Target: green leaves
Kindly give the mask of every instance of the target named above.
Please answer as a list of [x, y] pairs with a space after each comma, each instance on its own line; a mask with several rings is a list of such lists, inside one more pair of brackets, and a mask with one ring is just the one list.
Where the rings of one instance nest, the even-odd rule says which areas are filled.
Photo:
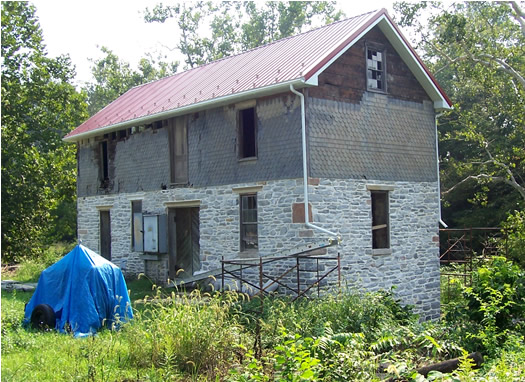
[[90, 115], [94, 114], [131, 88], [175, 73], [179, 62], [167, 63], [159, 59], [156, 60], [151, 57], [141, 59], [138, 65], [138, 70], [132, 69], [128, 63], [121, 60], [108, 47], [101, 47], [101, 51], [106, 55], [102, 58], [94, 61], [91, 70], [95, 81], [85, 84], [88, 100], [88, 111]]
[[[53, 221], [60, 220], [56, 209], [64, 201], [75, 205], [75, 147], [62, 142], [62, 137], [86, 118], [85, 95], [76, 91], [70, 83], [75, 73], [68, 56], [53, 58], [47, 57], [34, 7], [24, 2], [2, 3], [2, 107], [2, 243], [4, 262], [39, 254], [39, 247], [49, 235], [62, 240], [65, 232], [57, 232]], [[70, 216], [66, 230], [72, 238], [76, 220], [76, 215]]]
[[[454, 109], [439, 119], [442, 183], [443, 196], [452, 208], [444, 210], [445, 220], [450, 224], [484, 225], [499, 225], [506, 215], [501, 212], [525, 207], [525, 35], [520, 25], [525, 20], [517, 5], [506, 2], [463, 2], [446, 5], [442, 3], [426, 2], [415, 6], [403, 3], [396, 8], [402, 12], [402, 22], [415, 28], [421, 39], [417, 46], [421, 49], [429, 67], [454, 103]], [[419, 23], [418, 18], [423, 16], [422, 9], [426, 10], [426, 24]], [[470, 198], [471, 204], [463, 203]]]
[[146, 8], [145, 15], [145, 22], [166, 22], [171, 18], [175, 19], [178, 28], [181, 34], [181, 39], [176, 47], [185, 55], [186, 68], [191, 68], [277, 40], [304, 31], [304, 27], [311, 25], [314, 19], [320, 19], [321, 23], [330, 23], [341, 18], [342, 12], [335, 9], [335, 2], [315, 2], [301, 1], [256, 3], [252, 2], [206, 2], [200, 1], [192, 3], [183, 2], [172, 5], [157, 4], [152, 10]]

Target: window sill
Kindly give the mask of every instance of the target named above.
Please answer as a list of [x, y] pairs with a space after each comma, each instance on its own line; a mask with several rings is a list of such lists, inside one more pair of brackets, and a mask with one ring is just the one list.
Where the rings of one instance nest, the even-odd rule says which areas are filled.
[[388, 92], [386, 90], [370, 88], [367, 88], [367, 91], [374, 93], [382, 94], [387, 95], [388, 95]]
[[251, 250], [246, 250], [239, 252], [239, 259], [246, 259], [257, 258], [259, 257], [259, 253], [258, 249], [249, 249]]
[[392, 249], [390, 248], [380, 248], [378, 249], [372, 249], [372, 255], [374, 256], [378, 256], [391, 255], [392, 253]]
[[255, 163], [257, 161], [257, 157], [249, 157], [245, 158], [242, 158], [238, 159], [238, 162], [241, 163]]

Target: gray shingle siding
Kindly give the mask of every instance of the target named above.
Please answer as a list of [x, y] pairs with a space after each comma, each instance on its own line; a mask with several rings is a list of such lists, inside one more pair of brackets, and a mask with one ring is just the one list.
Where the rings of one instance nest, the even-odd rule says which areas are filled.
[[190, 121], [188, 131], [189, 163], [189, 178], [192, 185], [198, 187], [300, 177], [302, 172], [302, 162], [300, 116], [301, 114], [299, 102], [292, 97], [283, 96], [258, 101], [256, 109], [257, 139], [257, 147], [258, 155], [256, 161], [239, 161], [237, 150], [237, 110], [234, 106], [212, 109], [200, 114], [198, 118]]
[[[256, 107], [258, 156], [256, 160], [239, 161], [237, 151], [237, 110], [233, 105], [209, 110], [188, 117], [188, 147], [189, 185], [196, 187], [203, 187], [248, 182], [295, 178], [302, 176], [301, 126], [300, 121], [301, 112], [299, 101], [290, 94], [259, 100]], [[77, 185], [79, 197], [110, 193], [148, 191], [158, 190], [170, 184], [168, 128], [152, 129], [128, 136], [125, 140], [109, 141], [108, 148], [110, 155], [109, 172], [110, 184], [107, 189], [100, 189], [99, 170], [99, 142], [94, 140], [80, 145], [78, 158], [79, 168]]]
[[169, 185], [169, 159], [168, 132], [166, 128], [157, 130], [148, 129], [141, 133], [130, 135], [126, 139], [115, 141], [109, 141], [108, 145], [109, 157], [109, 173], [110, 183], [107, 189], [100, 189], [99, 170], [99, 142], [91, 139], [89, 143], [80, 145], [78, 159], [79, 166], [77, 182], [78, 196], [81, 197], [109, 193], [161, 190], [161, 185]]
[[310, 160], [310, 176], [323, 178], [356, 179], [375, 179], [397, 181], [437, 181], [434, 112], [431, 102], [418, 103], [394, 99], [384, 94], [366, 92], [359, 104], [348, 103], [309, 97], [307, 110]]

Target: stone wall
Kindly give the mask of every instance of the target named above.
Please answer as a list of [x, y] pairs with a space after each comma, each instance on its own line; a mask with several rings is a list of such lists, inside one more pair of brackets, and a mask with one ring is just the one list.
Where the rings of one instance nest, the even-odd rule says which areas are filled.
[[[396, 286], [396, 294], [407, 304], [413, 304], [424, 319], [438, 318], [440, 291], [438, 249], [438, 205], [437, 182], [404, 182], [361, 180], [347, 180], [322, 178], [308, 186], [314, 222], [318, 226], [340, 233], [343, 241], [340, 246], [329, 248], [329, 254], [341, 254], [343, 285], [374, 290]], [[200, 253], [203, 271], [219, 268], [221, 258], [234, 259], [239, 257], [239, 195], [232, 189], [237, 187], [258, 186], [258, 221], [259, 255], [279, 253], [306, 243], [326, 238], [325, 234], [305, 228], [304, 223], [292, 223], [292, 205], [303, 201], [302, 179], [289, 179], [249, 184], [245, 183], [225, 186], [172, 189], [131, 194], [105, 195], [78, 198], [79, 219], [78, 224], [78, 233], [84, 244], [95, 250], [99, 250], [99, 209], [111, 209], [112, 259], [116, 264], [125, 264], [126, 273], [146, 272], [160, 281], [167, 280], [167, 255], [162, 255], [159, 260], [145, 260], [142, 254], [131, 251], [131, 200], [142, 199], [143, 213], [155, 213], [162, 214], [167, 212], [165, 203], [186, 200], [200, 200]], [[390, 194], [390, 220], [391, 254], [375, 255], [372, 246], [370, 192], [366, 189], [369, 184], [380, 184], [391, 189]], [[303, 273], [304, 277], [313, 276], [314, 270], [310, 263], [311, 274]], [[334, 275], [329, 281], [335, 283]], [[294, 282], [291, 275], [288, 282]]]

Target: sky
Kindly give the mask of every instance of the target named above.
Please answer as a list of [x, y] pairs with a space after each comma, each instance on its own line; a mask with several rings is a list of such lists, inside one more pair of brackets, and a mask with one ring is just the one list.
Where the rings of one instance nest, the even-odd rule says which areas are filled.
[[[43, 33], [48, 55], [53, 57], [64, 54], [69, 54], [77, 72], [75, 84], [80, 87], [86, 82], [91, 80], [91, 60], [103, 57], [99, 47], [105, 46], [112, 50], [118, 57], [135, 67], [140, 59], [148, 52], [155, 58], [160, 54], [166, 55], [165, 61], [182, 60], [178, 53], [169, 49], [174, 47], [178, 39], [178, 32], [173, 20], [163, 23], [144, 23], [143, 14], [146, 7], [152, 8], [162, 0], [105, 0], [78, 1], [64, 0], [33, 0]], [[393, 1], [377, 0], [372, 2], [347, 0], [338, 2], [338, 7], [344, 11], [347, 17], [353, 16], [377, 9], [386, 8], [391, 16], [393, 13]]]

